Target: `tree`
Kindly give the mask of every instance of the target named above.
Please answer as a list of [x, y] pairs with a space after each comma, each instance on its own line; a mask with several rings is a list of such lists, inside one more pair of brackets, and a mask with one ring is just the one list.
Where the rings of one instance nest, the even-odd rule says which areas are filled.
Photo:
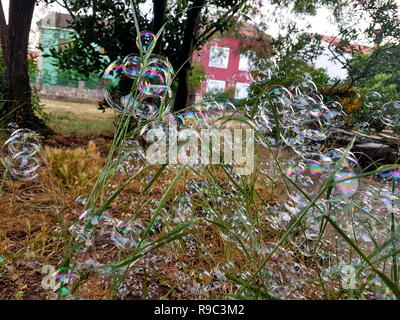
[[217, 32], [222, 32], [236, 23], [235, 17], [254, 11], [256, 1], [232, 0], [218, 0], [206, 1], [202, 0], [178, 1], [172, 4], [164, 0], [160, 1], [153, 0], [153, 8], [154, 16], [152, 22], [146, 13], [140, 13], [139, 6], [143, 1], [135, 1], [132, 8], [130, 0], [107, 0], [103, 1], [87, 0], [60, 0], [61, 4], [68, 9], [72, 17], [72, 25], [76, 34], [68, 50], [51, 50], [52, 56], [58, 59], [60, 69], [68, 69], [72, 66], [81, 73], [88, 75], [92, 72], [101, 72], [106, 66], [101, 54], [94, 45], [104, 48], [104, 54], [108, 56], [111, 61], [137, 51], [135, 42], [136, 34], [133, 15], [137, 15], [141, 30], [151, 30], [155, 33], [160, 29], [164, 22], [169, 21], [155, 48], [156, 52], [168, 57], [177, 73], [179, 85], [178, 93], [175, 102], [175, 110], [181, 109], [186, 106], [189, 92], [189, 76], [192, 56], [194, 51], [198, 49]]
[[31, 97], [32, 93], [29, 81], [28, 68], [28, 45], [30, 29], [35, 5], [35, 0], [11, 0], [9, 6], [9, 21], [7, 25], [2, 4], [0, 2], [0, 31], [1, 43], [3, 54], [3, 60], [5, 68], [6, 92], [5, 94], [6, 102], [0, 110], [0, 118], [2, 122], [15, 122], [24, 127], [39, 130], [43, 133], [49, 133], [50, 131], [44, 124], [44, 122], [36, 116], [32, 107]]
[[200, 19], [201, 12], [206, 2], [205, 0], [194, 0], [191, 8], [187, 13], [187, 21], [185, 26], [182, 47], [182, 52], [178, 60], [178, 65], [182, 66], [179, 77], [179, 82], [178, 89], [175, 100], [174, 109], [178, 110], [182, 109], [186, 107], [189, 94], [189, 84], [190, 64], [189, 62], [193, 54], [195, 47], [195, 41], [198, 31]]
[[[395, 0], [359, 0], [347, 8], [350, 10], [342, 10], [337, 16], [336, 21], [339, 31], [337, 38], [339, 42], [330, 44], [329, 48], [335, 60], [341, 63], [343, 67], [348, 71], [348, 78], [343, 85], [348, 90], [355, 86], [358, 82], [369, 77], [377, 65], [381, 65], [383, 61], [387, 61], [387, 56], [393, 49], [393, 45], [400, 45], [400, 27], [399, 8]], [[354, 44], [360, 41], [374, 43], [374, 47], [371, 53], [366, 55], [363, 51], [363, 46]], [[352, 58], [346, 58], [346, 54], [350, 51], [353, 56], [363, 56], [355, 68], [355, 60]], [[370, 21], [366, 25], [350, 23], [347, 21]]]
[[[137, 51], [135, 43], [136, 32], [133, 20], [134, 13], [138, 18], [141, 30], [159, 31], [163, 22], [169, 21], [156, 47], [156, 52], [168, 57], [177, 72], [177, 77], [179, 84], [175, 101], [175, 110], [179, 110], [187, 105], [191, 59], [194, 51], [199, 49], [218, 32], [223, 32], [235, 25], [239, 17], [249, 20], [252, 13], [257, 12], [259, 1], [227, 0], [204, 1], [200, 0], [182, 0], [171, 3], [167, 1], [153, 1], [153, 21], [148, 14], [140, 12], [140, 5], [144, 0], [133, 1], [127, 0], [59, 0], [69, 11], [73, 17], [72, 26], [77, 32], [69, 49], [61, 51], [52, 50], [52, 56], [58, 58], [60, 69], [74, 68], [80, 72], [88, 75], [92, 72], [101, 72], [106, 66], [103, 58], [106, 54], [111, 61]], [[316, 1], [306, 0], [270, 0], [270, 4], [280, 8], [289, 6], [295, 14], [316, 14], [318, 7], [325, 6], [330, 8], [340, 31], [341, 42], [338, 46], [330, 46], [334, 58], [343, 62], [345, 68], [349, 68], [348, 59], [343, 59], [350, 45], [363, 35], [385, 44], [385, 39], [398, 37], [398, 20], [395, 11], [394, 0], [349, 1], [345, 0], [320, 0]], [[284, 39], [278, 37], [274, 53], [281, 57], [281, 66], [292, 70], [285, 50], [291, 54], [300, 48], [295, 48], [292, 36], [295, 32], [291, 28]], [[356, 13], [361, 17], [368, 17], [372, 21], [367, 28], [361, 30], [358, 24], [349, 25], [348, 16]], [[344, 88], [341, 83], [336, 83], [331, 92], [336, 93], [354, 85], [363, 75], [350, 74], [350, 80]], [[315, 52], [316, 44], [310, 39], [310, 44], [302, 59], [309, 59]], [[277, 19], [283, 17], [270, 11], [268, 15], [270, 24], [277, 24]], [[364, 67], [369, 68], [379, 57], [376, 53]], [[98, 51], [98, 47], [104, 48], [104, 55]], [[290, 21], [289, 17], [282, 18]], [[375, 32], [380, 28], [380, 33]], [[297, 57], [292, 61], [298, 61]]]

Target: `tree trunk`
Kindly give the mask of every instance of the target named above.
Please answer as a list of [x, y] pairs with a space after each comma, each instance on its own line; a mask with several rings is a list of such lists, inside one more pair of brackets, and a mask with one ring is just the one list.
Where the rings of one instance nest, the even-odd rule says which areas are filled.
[[0, 111], [0, 120], [8, 122], [16, 122], [19, 126], [37, 130], [43, 133], [49, 133], [49, 129], [44, 125], [43, 121], [35, 116], [31, 101], [31, 97], [32, 91], [30, 85], [28, 71], [28, 45], [30, 29], [35, 5], [35, 0], [11, 0], [9, 6], [9, 25], [6, 24], [2, 5], [0, 9], [0, 22], [1, 40], [3, 52], [3, 56], [6, 72], [5, 76], [7, 85], [7, 90], [6, 103]]
[[187, 19], [185, 27], [183, 43], [181, 51], [181, 55], [178, 61], [178, 67], [183, 66], [182, 67], [178, 75], [178, 89], [175, 100], [174, 109], [176, 111], [182, 110], [187, 106], [189, 94], [189, 80], [191, 61], [195, 46], [195, 40], [197, 35], [200, 18], [201, 10], [205, 6], [206, 2], [205, 0], [194, 0], [192, 7], [188, 11], [187, 15]]
[[[153, 10], [154, 14], [153, 23], [153, 33], [156, 35], [162, 27], [164, 24], [166, 10], [167, 4], [167, 0], [153, 0]], [[162, 39], [160, 36], [160, 38], [157, 42], [154, 49], [154, 53], [159, 53], [161, 48]]]

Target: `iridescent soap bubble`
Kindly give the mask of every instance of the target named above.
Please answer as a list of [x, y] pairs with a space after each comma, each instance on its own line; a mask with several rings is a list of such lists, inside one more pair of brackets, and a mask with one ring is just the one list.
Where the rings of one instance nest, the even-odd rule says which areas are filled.
[[313, 81], [309, 80], [298, 80], [293, 83], [290, 87], [290, 89], [295, 95], [300, 96], [309, 96], [318, 93], [318, 91], [317, 87]]
[[365, 99], [365, 106], [372, 109], [373, 108], [380, 106], [382, 103], [383, 99], [381, 94], [377, 92], [373, 92], [369, 94], [368, 94]]
[[27, 129], [18, 129], [13, 132], [8, 140], [4, 143], [1, 154], [1, 161], [15, 179], [23, 181], [27, 181], [35, 179], [38, 175], [37, 171], [40, 167], [40, 159], [38, 158], [38, 154], [41, 149], [39, 140], [36, 133]]
[[381, 107], [381, 119], [384, 124], [391, 127], [398, 126], [400, 125], [400, 103], [399, 101], [395, 101], [393, 102], [389, 102], [385, 104]]
[[145, 230], [143, 226], [138, 222], [134, 223], [121, 221], [118, 221], [113, 228], [111, 232], [111, 236], [110, 238], [117, 248], [121, 250], [129, 250], [137, 247], [138, 243], [140, 239], [140, 234]]
[[359, 185], [358, 178], [355, 177], [360, 174], [361, 168], [356, 157], [352, 152], [348, 152], [343, 149], [334, 149], [324, 155], [324, 161], [327, 163], [331, 163], [330, 170], [331, 172], [335, 172], [333, 179], [335, 183], [334, 188], [336, 192], [334, 193], [342, 198], [348, 198], [354, 195], [357, 191]]
[[147, 96], [158, 96], [163, 97], [167, 94], [170, 98], [172, 96], [172, 92], [170, 88], [173, 73], [173, 69], [171, 65], [168, 60], [161, 56], [155, 55], [151, 55], [148, 60], [148, 64], [147, 64], [142, 76], [141, 81], [139, 85], [139, 89], [141, 93]]
[[118, 112], [121, 112], [129, 110], [132, 108], [134, 101], [131, 92], [133, 80], [127, 77], [124, 71], [124, 64], [121, 59], [117, 59], [107, 67], [100, 81], [102, 89], [103, 95], [109, 107], [110, 107]]
[[135, 103], [134, 116], [136, 118], [142, 120], [154, 120], [160, 114], [161, 98], [159, 97], [154, 97], [146, 96], [140, 98], [139, 103]]
[[[286, 177], [290, 179], [306, 194], [312, 199], [315, 194], [321, 189], [329, 175], [329, 172], [324, 161], [321, 160], [321, 156], [318, 154], [309, 154], [309, 159], [305, 159], [297, 161], [293, 161], [286, 169]], [[307, 205], [309, 201], [305, 195], [300, 191], [291, 182], [287, 182], [287, 192], [290, 199], [298, 205], [303, 206]]]
[[272, 86], [267, 88], [263, 96], [264, 101], [262, 104], [262, 108], [269, 114], [273, 117], [273, 107], [277, 113], [280, 117], [288, 115], [292, 115], [294, 111], [292, 107], [293, 100], [293, 96], [289, 90], [284, 87], [280, 86]]
[[289, 128], [281, 131], [281, 138], [284, 144], [292, 148], [292, 150], [302, 157], [306, 157], [309, 153], [313, 153], [318, 152], [322, 148], [322, 144], [318, 142], [325, 140], [325, 136], [320, 134], [318, 131], [312, 132], [310, 131], [306, 132], [307, 136], [300, 132], [298, 128]]
[[140, 73], [141, 67], [141, 57], [135, 54], [131, 54], [127, 56], [126, 56], [123, 61], [123, 71], [126, 76], [131, 79], [135, 79]]
[[208, 119], [206, 115], [203, 112], [199, 111], [189, 111], [179, 114], [175, 115], [179, 120], [180, 125], [189, 126], [193, 128], [207, 128], [209, 127], [208, 123]]
[[124, 147], [122, 157], [123, 160], [121, 164], [121, 169], [129, 174], [135, 174], [140, 171], [143, 167], [145, 162], [145, 155], [143, 149], [136, 140], [127, 140]]
[[345, 120], [347, 116], [343, 109], [343, 106], [338, 102], [334, 101], [330, 101], [325, 104], [326, 106], [330, 111], [332, 115], [332, 119], [329, 121], [329, 125], [335, 127], [341, 127], [345, 122]]
[[155, 39], [155, 35], [152, 33], [148, 31], [143, 31], [137, 36], [136, 40], [136, 44], [139, 49], [141, 48], [142, 49], [145, 54], [149, 48], [151, 44]]

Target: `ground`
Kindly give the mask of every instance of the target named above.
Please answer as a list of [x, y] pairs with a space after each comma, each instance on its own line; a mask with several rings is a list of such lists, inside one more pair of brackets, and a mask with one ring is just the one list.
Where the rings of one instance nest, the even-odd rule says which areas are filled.
[[[0, 299], [43, 299], [54, 298], [50, 291], [43, 288], [44, 275], [41, 270], [45, 264], [58, 267], [71, 240], [69, 230], [84, 211], [82, 200], [88, 197], [105, 162], [111, 144], [115, 118], [115, 114], [110, 111], [103, 113], [93, 105], [76, 104], [44, 100], [44, 111], [50, 115], [50, 126], [59, 133], [43, 140], [42, 165], [39, 177], [35, 180], [24, 182], [6, 179], [0, 197]], [[189, 184], [199, 178], [186, 170], [173, 189], [160, 215], [160, 224], [151, 230], [151, 239], [155, 240], [166, 234], [177, 221], [185, 221], [194, 217], [203, 219], [180, 241], [173, 241], [136, 261], [137, 267], [133, 268], [115, 291], [110, 274], [91, 271], [85, 276], [83, 283], [72, 297], [87, 299], [158, 299], [163, 298], [174, 299], [224, 298], [237, 292], [238, 285], [225, 278], [225, 272], [247, 280], [284, 232], [282, 228], [274, 227], [275, 220], [256, 215], [254, 219], [262, 218], [253, 232], [256, 242], [260, 243], [258, 251], [249, 246], [246, 254], [239, 248], [238, 241], [215, 224], [207, 222], [209, 212], [205, 211], [204, 195], [211, 199], [212, 190], [202, 190], [191, 196], [190, 216], [172, 214], [176, 207], [185, 203], [181, 199], [193, 186]], [[288, 241], [281, 245], [265, 270], [265, 281], [273, 288], [273, 293], [282, 296], [285, 290], [295, 299], [334, 299], [344, 295], [338, 291], [338, 278], [331, 278], [327, 289], [318, 279], [318, 265], [303, 252], [314, 249], [312, 242], [296, 242]], [[120, 196], [113, 201], [107, 211], [107, 217], [123, 221], [133, 217], [141, 228], [146, 227], [154, 213], [158, 202], [172, 182], [179, 169], [174, 168], [164, 171], [156, 182], [147, 192], [143, 192], [143, 181], [149, 182], [160, 167], [152, 167], [129, 183]], [[286, 196], [279, 181], [265, 184], [258, 176], [254, 185], [256, 192], [251, 193], [254, 198], [248, 205], [246, 212], [261, 212]], [[232, 197], [232, 181], [219, 171], [212, 172], [218, 183], [220, 196], [216, 198], [218, 209], [228, 220]], [[94, 244], [95, 250], [90, 253], [95, 261], [102, 263], [115, 262], [120, 253], [107, 236], [99, 235]], [[241, 235], [242, 230], [234, 222], [231, 227], [243, 242], [252, 243], [248, 237]], [[334, 251], [333, 245], [328, 240], [318, 245], [325, 253]], [[120, 171], [112, 181], [118, 187], [128, 178]], [[291, 153], [285, 149], [280, 155], [283, 162], [291, 157]], [[258, 157], [272, 157], [264, 151]], [[362, 184], [369, 184], [374, 180], [363, 180]], [[0, 177], [5, 172], [1, 166]]]

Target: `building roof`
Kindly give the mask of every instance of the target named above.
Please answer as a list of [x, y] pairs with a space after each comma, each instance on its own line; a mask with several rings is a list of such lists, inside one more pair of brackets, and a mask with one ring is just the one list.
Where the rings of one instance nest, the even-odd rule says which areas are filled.
[[37, 22], [38, 26], [47, 27], [59, 28], [64, 29], [70, 29], [71, 27], [72, 18], [71, 15], [57, 12], [53, 12], [48, 15], [39, 21]]
[[69, 14], [57, 13], [57, 27], [64, 28], [69, 28], [71, 24], [72, 20], [72, 18]]
[[337, 47], [341, 47], [345, 52], [352, 53], [367, 54], [371, 52], [372, 51], [372, 47], [356, 44], [350, 44], [346, 45], [345, 43], [341, 43], [344, 41], [342, 39], [332, 36], [322, 35], [321, 40], [327, 43], [330, 45]]
[[272, 40], [273, 38], [257, 27], [252, 25], [252, 24], [245, 22], [240, 22], [240, 28], [239, 26], [238, 32], [240, 36], [248, 39], [257, 40]]

